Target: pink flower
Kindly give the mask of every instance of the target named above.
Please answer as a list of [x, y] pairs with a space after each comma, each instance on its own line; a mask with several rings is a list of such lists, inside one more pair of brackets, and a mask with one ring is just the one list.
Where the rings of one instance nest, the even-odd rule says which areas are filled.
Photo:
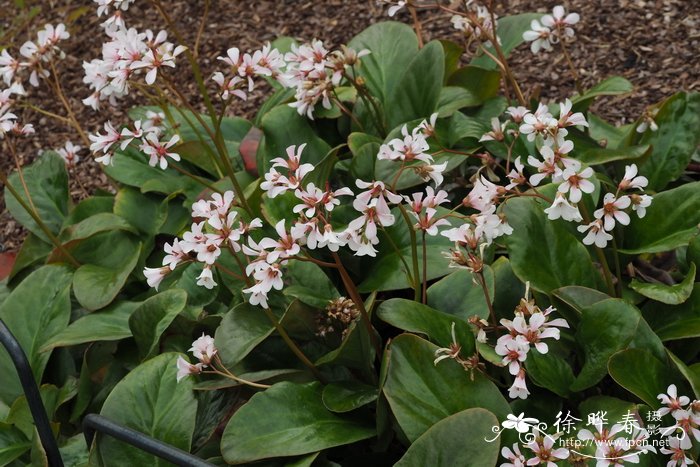
[[213, 358], [218, 352], [213, 338], [203, 333], [202, 336], [197, 339], [193, 342], [191, 347], [188, 351], [192, 352], [195, 357], [201, 362], [204, 367], [210, 365]]
[[570, 454], [568, 449], [562, 448], [553, 449], [554, 443], [554, 439], [550, 436], [545, 436], [543, 439], [529, 443], [527, 447], [535, 453], [536, 457], [533, 458], [527, 461], [527, 465], [545, 465], [548, 467], [556, 467], [558, 461], [568, 458]]
[[603, 227], [603, 222], [599, 219], [596, 220], [587, 225], [581, 225], [577, 227], [577, 230], [582, 233], [588, 231], [588, 234], [584, 237], [583, 242], [586, 245], [590, 245], [594, 244], [600, 248], [604, 248], [607, 244], [607, 242], [613, 239], [612, 235], [608, 234]]
[[663, 407], [657, 411], [660, 416], [662, 416], [682, 409], [690, 403], [690, 399], [686, 396], [678, 396], [677, 392], [677, 388], [675, 384], [670, 384], [667, 389], [667, 394], [660, 394], [656, 397], [667, 407]]
[[623, 180], [619, 184], [619, 190], [636, 189], [643, 190], [648, 184], [648, 179], [643, 176], [637, 176], [638, 170], [637, 166], [634, 163], [625, 167], [625, 172]]
[[159, 164], [161, 169], [165, 170], [168, 165], [167, 157], [168, 157], [176, 161], [181, 161], [179, 154], [169, 151], [169, 149], [180, 141], [180, 138], [177, 134], [172, 136], [167, 142], [161, 142], [155, 133], [148, 133], [141, 144], [140, 148], [146, 155], [150, 156], [149, 163], [150, 166], [154, 167]]
[[188, 362], [182, 357], [178, 357], [176, 365], [177, 365], [177, 383], [187, 376], [192, 375], [200, 374], [204, 366], [200, 363], [193, 365]]

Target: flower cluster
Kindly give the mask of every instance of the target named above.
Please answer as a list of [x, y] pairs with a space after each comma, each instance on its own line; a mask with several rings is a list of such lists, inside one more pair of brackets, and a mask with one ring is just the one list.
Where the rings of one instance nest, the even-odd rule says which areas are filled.
[[38, 31], [36, 41], [26, 41], [20, 48], [19, 52], [23, 61], [13, 58], [5, 48], [0, 55], [0, 75], [7, 86], [13, 82], [22, 83], [25, 74], [29, 73], [28, 81], [34, 87], [38, 87], [41, 79], [46, 79], [51, 76], [47, 67], [53, 66], [52, 61], [56, 58], [63, 59], [65, 55], [57, 44], [61, 41], [67, 39], [71, 36], [67, 31], [65, 25], [61, 23], [56, 26], [47, 23], [43, 29]]
[[555, 448], [554, 445], [556, 438], [548, 435], [536, 436], [531, 441], [523, 446], [535, 455], [529, 458], [522, 452], [518, 443], [512, 445], [512, 449], [506, 446], [501, 449], [501, 455], [509, 462], [501, 464], [501, 467], [521, 467], [538, 465], [542, 465], [554, 467], [559, 460], [567, 459], [570, 455], [570, 451], [563, 447]]
[[0, 92], [0, 140], [5, 138], [7, 134], [18, 136], [26, 136], [34, 133], [34, 128], [32, 124], [23, 124], [19, 122], [17, 115], [10, 111], [16, 100], [13, 96], [21, 96], [26, 93], [20, 83], [13, 83], [10, 87]]
[[110, 39], [102, 45], [102, 58], [82, 63], [85, 74], [83, 81], [92, 90], [92, 94], [83, 100], [84, 104], [98, 111], [101, 101], [108, 100], [111, 105], [115, 105], [117, 100], [129, 94], [130, 87], [134, 81], [134, 77], [145, 74], [144, 80], [146, 84], [153, 85], [156, 81], [158, 74], [164, 67], [175, 68], [175, 58], [187, 49], [183, 46], [179, 46], [167, 41], [168, 34], [165, 30], [155, 33], [150, 30], [140, 32], [133, 28], [128, 28], [120, 23], [104, 30]]
[[667, 389], [667, 393], [656, 396], [660, 401], [663, 407], [656, 412], [661, 416], [669, 415], [673, 418], [674, 424], [661, 430], [663, 434], [668, 435], [670, 440], [672, 449], [670, 450], [660, 449], [665, 454], [671, 454], [673, 459], [678, 461], [679, 465], [684, 465], [680, 461], [686, 458], [685, 451], [692, 449], [693, 440], [700, 443], [700, 401], [695, 400], [691, 401], [687, 396], [678, 396], [677, 387], [672, 383]]
[[498, 338], [496, 343], [495, 350], [497, 354], [503, 357], [502, 361], [503, 365], [508, 367], [509, 373], [515, 377], [514, 381], [509, 390], [509, 397], [526, 399], [529, 394], [525, 379], [526, 373], [523, 365], [532, 346], [541, 354], [546, 354], [549, 350], [548, 346], [543, 340], [550, 338], [560, 340], [560, 328], [569, 328], [568, 323], [562, 318], [551, 319], [551, 315], [555, 310], [552, 306], [542, 311], [532, 300], [528, 300], [526, 293], [526, 298], [522, 299], [515, 311], [515, 316], [514, 320], [501, 319], [500, 322], [509, 333]]
[[487, 46], [490, 45], [491, 38], [495, 35], [494, 21], [498, 19], [497, 15], [493, 14], [484, 6], [475, 3], [471, 0], [466, 0], [466, 14], [456, 14], [451, 17], [451, 22], [454, 28], [464, 33], [468, 40], [476, 40], [483, 43]]
[[573, 37], [575, 33], [571, 26], [573, 26], [579, 22], [580, 16], [576, 13], [572, 13], [566, 14], [565, 6], [554, 6], [552, 14], [546, 14], [539, 20], [533, 20], [531, 23], [531, 29], [523, 33], [523, 39], [531, 43], [531, 51], [536, 54], [541, 50], [551, 51], [553, 49], [552, 45], [557, 43], [562, 40]]
[[214, 358], [217, 355], [218, 351], [215, 345], [214, 339], [210, 336], [202, 334], [202, 336], [195, 340], [189, 350], [199, 362], [195, 364], [191, 364], [181, 356], [177, 358], [177, 382], [181, 381], [185, 376], [200, 374], [203, 370], [211, 365]]
[[80, 160], [78, 153], [82, 148], [81, 146], [75, 145], [70, 141], [66, 141], [64, 148], [60, 148], [56, 151], [61, 157], [64, 161], [68, 169], [73, 169]]
[[330, 301], [324, 310], [320, 312], [316, 319], [317, 330], [316, 333], [318, 336], [323, 337], [335, 333], [340, 333], [342, 340], [346, 337], [350, 324], [361, 315], [353, 301], [344, 297], [340, 297]]
[[110, 15], [105, 22], [102, 23], [102, 27], [107, 29], [112, 28], [123, 28], [125, 24], [121, 13], [127, 11], [130, 6], [136, 0], [93, 0], [98, 5], [97, 12], [98, 17], [105, 15]]
[[403, 138], [394, 138], [386, 144], [382, 144], [376, 159], [402, 162], [399, 174], [405, 170], [411, 170], [425, 181], [433, 181], [437, 187], [443, 183], [443, 173], [447, 166], [447, 162], [440, 164], [435, 164], [432, 155], [427, 152], [430, 148], [426, 138], [433, 131], [438, 114], [433, 114], [429, 121], [424, 121], [409, 133], [406, 124], [401, 128]]
[[278, 80], [285, 65], [284, 60], [280, 52], [268, 43], [262, 49], [243, 54], [238, 48], [229, 48], [225, 57], [221, 56], [217, 59], [228, 65], [229, 69], [226, 73], [219, 71], [215, 72], [211, 79], [217, 84], [219, 95], [223, 101], [227, 101], [233, 96], [243, 100], [247, 100], [247, 95], [255, 89], [255, 78], [264, 77]]
[[125, 150], [128, 146], [133, 144], [143, 153], [149, 157], [149, 165], [153, 167], [160, 166], [164, 171], [168, 166], [168, 158], [177, 161], [181, 160], [179, 155], [170, 149], [180, 141], [179, 135], [175, 134], [168, 138], [164, 135], [165, 131], [162, 125], [165, 117], [163, 113], [151, 111], [147, 111], [144, 119], [134, 121], [132, 127], [125, 127], [119, 132], [109, 120], [104, 125], [104, 133], [90, 134], [89, 138], [92, 143], [89, 148], [95, 156], [96, 161], [105, 165], [112, 164], [114, 153], [117, 149]]
[[203, 264], [203, 269], [198, 278], [197, 285], [203, 286], [210, 289], [217, 285], [212, 270], [223, 249], [227, 248], [234, 254], [242, 250], [242, 244], [248, 236], [250, 231], [263, 225], [261, 220], [257, 218], [248, 223], [238, 219], [238, 212], [233, 209], [234, 193], [229, 191], [222, 194], [215, 192], [210, 200], [200, 200], [192, 205], [192, 216], [196, 221], [191, 225], [191, 229], [183, 234], [182, 240], [175, 239], [172, 244], [165, 244], [164, 250], [167, 254], [163, 259], [161, 268], [145, 268], [144, 273], [150, 286], [157, 289], [164, 278], [180, 264], [196, 261]]

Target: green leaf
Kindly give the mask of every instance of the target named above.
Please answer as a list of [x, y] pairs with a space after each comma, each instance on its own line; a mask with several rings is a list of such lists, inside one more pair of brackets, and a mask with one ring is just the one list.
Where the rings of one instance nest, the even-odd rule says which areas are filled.
[[487, 410], [479, 408], [471, 408], [447, 417], [432, 426], [411, 445], [399, 462], [394, 465], [398, 467], [443, 466], [480, 467], [496, 465], [499, 455], [500, 441], [486, 441], [493, 436], [492, 428], [499, 426], [499, 422], [495, 415]]
[[365, 180], [373, 178], [375, 171], [375, 162], [382, 140], [374, 136], [364, 133], [354, 132], [349, 135], [348, 140], [348, 144], [353, 156], [350, 165], [350, 172], [354, 177]]
[[453, 147], [461, 140], [468, 138], [472, 140], [474, 144], [479, 145], [478, 141], [488, 129], [481, 121], [474, 117], [468, 116], [460, 112], [455, 112], [450, 119], [450, 124], [448, 134], [448, 146]]
[[526, 362], [527, 374], [536, 385], [547, 389], [562, 397], [568, 397], [571, 393], [569, 388], [575, 379], [572, 368], [563, 357], [550, 350], [547, 354], [541, 354], [537, 351], [529, 352]]
[[[201, 273], [203, 269], [203, 263], [194, 262], [177, 268], [164, 279], [159, 288], [160, 290], [181, 289], [188, 293], [188, 305], [193, 307], [206, 306], [216, 299], [218, 288], [210, 289], [197, 285], [198, 277]], [[215, 281], [219, 282], [216, 272], [213, 270]]]
[[129, 326], [129, 318], [134, 310], [139, 306], [138, 302], [121, 301], [117, 302], [102, 310], [86, 315], [72, 323], [65, 329], [56, 335], [42, 347], [42, 350], [48, 350], [58, 347], [72, 346], [91, 342], [119, 340], [132, 336]]
[[577, 148], [576, 159], [588, 165], [604, 164], [617, 161], [633, 161], [639, 163], [639, 161], [649, 154], [652, 148], [648, 145], [635, 145], [616, 149], [608, 148], [604, 148], [597, 146]]
[[[51, 352], [41, 352], [41, 347], [67, 326], [70, 318], [70, 286], [72, 275], [67, 266], [49, 265], [36, 270], [21, 282], [0, 305], [0, 317], [15, 337], [26, 354], [36, 380], [40, 382]], [[13, 364], [7, 353], [3, 351], [0, 355], [0, 372], [5, 376], [0, 387], [0, 401], [9, 404], [23, 392]]]
[[459, 319], [455, 316], [444, 313], [417, 302], [399, 298], [395, 298], [383, 302], [377, 310], [377, 316], [384, 321], [402, 330], [411, 332], [424, 334], [430, 341], [442, 347], [449, 347], [452, 342], [451, 330], [454, 322], [457, 341], [462, 347], [462, 355], [471, 356], [475, 350], [474, 336], [465, 319]]
[[592, 113], [588, 113], [587, 118], [589, 125], [589, 134], [591, 138], [600, 143], [604, 141], [607, 148], [616, 149], [624, 146], [628, 144], [628, 140], [633, 132], [635, 134], [634, 125], [630, 124], [622, 126], [615, 126]]
[[114, 230], [120, 230], [135, 233], [136, 231], [129, 222], [122, 217], [114, 214], [105, 212], [96, 214], [68, 227], [61, 232], [60, 239], [63, 243], [83, 240], [99, 233]]
[[129, 318], [129, 326], [137, 344], [142, 358], [147, 359], [154, 355], [158, 348], [158, 344], [161, 336], [172, 322], [184, 309], [187, 303], [187, 293], [179, 288], [162, 292], [147, 299], [135, 309]]
[[626, 79], [620, 76], [612, 76], [599, 83], [582, 94], [576, 96], [571, 99], [574, 111], [585, 111], [590, 105], [596, 97], [605, 96], [611, 96], [627, 94], [633, 91], [633, 84]]
[[120, 189], [115, 198], [114, 213], [119, 216], [125, 219], [133, 226], [145, 234], [152, 236], [159, 232], [167, 217], [167, 203], [164, 203], [162, 197], [149, 194], [144, 194], [130, 187], [125, 187]]
[[685, 170], [700, 141], [700, 134], [697, 130], [700, 126], [700, 93], [687, 93], [681, 92], [666, 100], [659, 110], [655, 120], [659, 127], [657, 131], [647, 131], [640, 140], [639, 144], [649, 144], [653, 146], [653, 151], [650, 157], [639, 168], [640, 175], [646, 176], [649, 181], [648, 189], [654, 191], [660, 191], [670, 182], [677, 179]]
[[665, 359], [665, 350], [662, 343], [643, 318], [636, 307], [620, 299], [609, 299], [597, 303], [583, 310], [581, 319], [576, 335], [576, 340], [584, 350], [585, 360], [584, 366], [571, 387], [571, 391], [580, 391], [592, 386], [601, 380], [606, 375], [608, 359], [616, 352], [629, 348], [644, 348], [661, 361]]
[[45, 242], [35, 235], [30, 232], [24, 240], [16, 258], [8, 279], [11, 280], [18, 274], [27, 268], [47, 257], [53, 248], [52, 244]]
[[441, 44], [437, 41], [431, 41], [417, 53], [411, 61], [394, 71], [404, 70], [397, 84], [389, 93], [385, 102], [385, 113], [390, 128], [416, 119], [429, 117], [437, 108], [444, 75], [444, 53]]
[[262, 118], [262, 129], [264, 133], [264, 151], [258, 151], [258, 155], [264, 154], [263, 158], [258, 160], [258, 169], [259, 173], [267, 172], [271, 166], [270, 159], [278, 157], [286, 158], [286, 151], [289, 146], [296, 145], [307, 144], [301, 156], [301, 163], [310, 163], [315, 165], [321, 162], [332, 148], [325, 141], [317, 136], [307, 119], [297, 113], [295, 109], [287, 105], [281, 105], [273, 109]]
[[479, 98], [475, 96], [468, 90], [457, 86], [446, 86], [441, 89], [439, 98], [437, 111], [440, 117], [447, 117], [453, 115], [463, 108], [477, 106], [480, 104]]
[[349, 381], [345, 381], [341, 383], [332, 383], [324, 387], [322, 394], [322, 400], [325, 407], [329, 410], [336, 413], [343, 413], [351, 411], [368, 404], [376, 400], [378, 396], [378, 389], [375, 387], [356, 382]]
[[328, 277], [319, 266], [311, 262], [299, 261], [291, 261], [287, 267], [286, 275], [290, 278], [291, 285], [284, 288], [283, 293], [289, 296], [294, 297], [306, 304], [314, 307], [323, 309], [333, 300], [340, 297], [340, 295], [335, 287]]
[[697, 234], [700, 221], [700, 182], [692, 182], [655, 195], [651, 205], [647, 208], [645, 217], [641, 219], [633, 214], [630, 224], [624, 228], [624, 240], [623, 247], [620, 251], [627, 254], [654, 253], [668, 251], [688, 243], [691, 238]]
[[201, 185], [195, 181], [178, 173], [175, 169], [168, 167], [165, 171], [157, 167], [151, 167], [148, 163], [148, 157], [143, 154], [134, 148], [129, 147], [123, 151], [117, 150], [113, 161], [111, 165], [105, 165], [102, 170], [111, 178], [125, 185], [140, 188], [144, 186], [147, 182], [157, 182], [167, 188], [167, 193], [171, 194], [170, 187], [177, 187], [179, 191], [185, 193], [189, 197], [193, 197], [201, 191]]
[[[50, 231], [56, 236], [59, 232], [64, 220], [68, 213], [70, 199], [68, 185], [68, 176], [63, 159], [53, 151], [46, 151], [38, 160], [23, 168], [23, 177], [31, 198], [31, 203], [27, 196], [19, 176], [16, 172], [11, 174], [8, 178], [8, 182], [18, 192], [20, 199], [30, 206], [34, 206], [39, 217]], [[49, 238], [5, 186], [4, 197], [7, 207], [13, 218], [34, 234], [43, 240], [49, 243]]]
[[230, 464], [237, 464], [274, 457], [284, 457], [302, 455], [371, 438], [377, 434], [374, 427], [353, 418], [336, 415], [325, 408], [322, 401], [322, 386], [317, 382], [302, 384], [283, 382], [274, 385], [265, 391], [256, 394], [232, 416], [222, 436], [221, 449], [225, 461]]
[[615, 353], [608, 362], [608, 371], [612, 377], [618, 384], [637, 396], [652, 408], [660, 408], [660, 403], [656, 396], [665, 392], [669, 384], [680, 381], [676, 373], [672, 371], [667, 363], [663, 362], [644, 349], [631, 348]]
[[[667, 349], [667, 353], [669, 357], [683, 377], [687, 380], [691, 387], [693, 391], [695, 398], [700, 397], [700, 373], [693, 370], [693, 368], [688, 366], [679, 358]], [[694, 368], [697, 364], [693, 365]], [[667, 391], [663, 391], [664, 393]]]
[[448, 81], [448, 85], [453, 86], [457, 86], [468, 91], [473, 98], [473, 103], [469, 106], [477, 106], [489, 99], [497, 96], [500, 88], [501, 73], [496, 70], [487, 69], [472, 65], [468, 65], [454, 72]]
[[[182, 450], [189, 451], [194, 430], [198, 403], [193, 394], [194, 379], [189, 377], [177, 383], [176, 376], [177, 372], [176, 363], [179, 353], [165, 353], [143, 363], [130, 372], [114, 388], [105, 401], [100, 413], [113, 421], [124, 425]], [[171, 464], [140, 449], [126, 444], [110, 436], [97, 436], [97, 452], [105, 465], [167, 466]]]
[[[77, 394], [77, 380], [71, 377], [64, 386], [60, 388], [54, 385], [47, 384], [43, 385], [39, 388], [40, 397], [49, 420], [53, 420], [55, 414], [57, 410], [61, 405], [70, 400]], [[25, 395], [22, 395], [14, 401], [12, 405], [5, 421], [13, 424], [18, 428], [30, 439], [35, 432], [34, 421], [29, 404]]]
[[372, 368], [372, 363], [375, 359], [375, 352], [366, 329], [357, 319], [348, 326], [346, 335], [339, 347], [324, 355], [315, 362], [316, 366], [327, 365], [339, 365], [363, 371], [374, 371]]
[[[456, 316], [463, 320], [475, 315], [481, 318], [489, 318], [489, 307], [482, 286], [474, 281], [480, 281], [477, 275], [463, 269], [459, 269], [436, 282], [428, 288], [428, 305], [445, 313]], [[486, 265], [483, 269], [490, 301], [493, 302], [495, 295], [495, 275], [490, 266]], [[454, 293], [457, 289], [460, 293]]]
[[501, 420], [511, 411], [508, 404], [494, 384], [479, 372], [470, 373], [452, 359], [443, 360], [437, 366], [433, 363], [437, 346], [414, 335], [402, 334], [391, 342], [386, 381], [383, 388], [383, 392], [389, 403], [396, 420], [410, 442], [414, 442], [434, 424], [451, 415], [469, 408], [480, 407], [490, 410]]
[[73, 251], [74, 256], [84, 265], [79, 267], [74, 276], [73, 283], [73, 291], [78, 302], [86, 309], [92, 311], [106, 306], [113, 301], [124, 285], [128, 277], [137, 264], [141, 250], [141, 244], [132, 236], [119, 231], [112, 231], [95, 235], [80, 243]]
[[[410, 26], [396, 22], [380, 22], [364, 30], [348, 43], [348, 47], [358, 51], [368, 49], [371, 53], [361, 59], [361, 63], [357, 74], [363, 78], [372, 95], [386, 103], [393, 90], [403, 77], [397, 70], [404, 70], [418, 52], [418, 43], [416, 35]], [[441, 62], [440, 68], [445, 69]]]
[[695, 263], [691, 263], [688, 274], [682, 282], [671, 286], [659, 283], [645, 283], [634, 279], [630, 282], [629, 287], [645, 297], [667, 304], [676, 305], [683, 303], [689, 298], [693, 290], [696, 274], [696, 268]]
[[[544, 15], [536, 13], [525, 13], [521, 14], [504, 17], [497, 20], [497, 34], [501, 43], [501, 47], [506, 59], [515, 48], [524, 42], [523, 33], [531, 28], [531, 22], [535, 19], [539, 20]], [[485, 54], [473, 58], [470, 64], [489, 69], [497, 69], [497, 64]], [[495, 54], [493, 47], [486, 47], [491, 54]]]
[[681, 304], [677, 305], [662, 304], [654, 302], [649, 302], [643, 309], [645, 319], [646, 319], [662, 341], [700, 337], [700, 285], [696, 284], [689, 298]]
[[576, 286], [566, 286], [552, 291], [552, 295], [556, 300], [560, 301], [565, 305], [562, 307], [557, 307], [559, 312], [566, 318], [569, 323], [578, 323], [583, 309], [602, 301], [612, 297], [597, 290], [584, 287]]
[[561, 287], [575, 285], [596, 288], [599, 276], [591, 260], [587, 250], [567, 229], [564, 221], [550, 221], [543, 210], [546, 206], [540, 199], [523, 197], [509, 200], [504, 209], [507, 219], [513, 230], [512, 234], [504, 238], [514, 273], [524, 282], [529, 281], [533, 289], [546, 293]]
[[274, 326], [263, 310], [245, 302], [234, 307], [225, 315], [216, 331], [215, 342], [220, 358], [227, 367], [231, 367], [243, 359], [259, 344], [273, 332]]
[[0, 422], [0, 465], [7, 465], [26, 452], [31, 448], [31, 441], [27, 439], [22, 432], [13, 425]]

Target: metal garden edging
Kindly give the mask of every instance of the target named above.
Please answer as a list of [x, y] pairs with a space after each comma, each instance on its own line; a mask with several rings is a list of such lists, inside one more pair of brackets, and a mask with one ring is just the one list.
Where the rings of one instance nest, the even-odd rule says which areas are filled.
[[[45, 407], [41, 399], [38, 386], [25, 353], [16, 339], [4, 322], [0, 318], [0, 341], [10, 356], [16, 369], [36, 427], [43, 448], [46, 454], [49, 467], [64, 467], [57, 443], [52, 431]], [[179, 466], [188, 467], [210, 467], [214, 465], [187, 452], [115, 422], [98, 414], [88, 414], [83, 421], [83, 431], [89, 449], [97, 433], [103, 433], [121, 441]]]

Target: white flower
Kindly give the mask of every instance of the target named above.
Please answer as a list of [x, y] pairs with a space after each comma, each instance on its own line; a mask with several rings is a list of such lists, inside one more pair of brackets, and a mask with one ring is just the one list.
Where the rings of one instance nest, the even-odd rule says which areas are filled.
[[497, 117], [491, 118], [491, 126], [492, 130], [484, 134], [479, 140], [479, 142], [494, 141], [499, 141], [499, 142], [504, 140], [504, 135], [502, 126], [500, 121]]
[[509, 389], [509, 398], [513, 399], [517, 398], [526, 399], [530, 393], [526, 386], [525, 373], [524, 369], [521, 368], [512, 385]]
[[527, 460], [520, 450], [519, 446], [516, 442], [512, 447], [512, 451], [507, 447], [503, 447], [501, 451], [501, 456], [510, 462], [504, 463], [499, 466], [502, 467], [525, 467]]
[[404, 8], [406, 4], [406, 0], [399, 0], [396, 4], [391, 6], [388, 10], [387, 13], [389, 17], [393, 17], [397, 12]]
[[166, 142], [161, 142], [155, 133], [148, 133], [139, 148], [147, 155], [150, 156], [149, 161], [149, 165], [153, 167], [159, 164], [161, 169], [165, 170], [168, 166], [167, 156], [168, 157], [176, 161], [181, 161], [179, 154], [169, 151], [169, 149], [180, 141], [179, 135], [175, 134]]
[[569, 450], [565, 448], [561, 448], [553, 449], [555, 439], [550, 436], [545, 436], [542, 438], [531, 442], [526, 446], [535, 453], [536, 457], [528, 461], [528, 465], [540, 465], [544, 464], [548, 467], [556, 467], [556, 461], [568, 458], [570, 454]]
[[648, 195], [638, 195], [634, 194], [629, 196], [632, 204], [632, 209], [637, 212], [637, 215], [641, 218], [645, 217], [646, 212], [646, 208], [650, 206], [652, 202], [653, 198]]
[[636, 189], [643, 190], [648, 184], [648, 179], [643, 176], [637, 176], [638, 170], [636, 164], [632, 164], [625, 167], [625, 172], [623, 180], [619, 184], [619, 190]]
[[560, 5], [554, 7], [551, 15], [545, 15], [540, 19], [543, 25], [561, 32], [566, 37], [573, 37], [574, 33], [573, 29], [569, 27], [578, 23], [580, 19], [579, 13], [571, 13], [567, 15], [564, 7]]
[[569, 197], [570, 201], [576, 203], [580, 201], [584, 192], [590, 194], [594, 192], [595, 188], [594, 184], [587, 179], [591, 178], [594, 174], [593, 168], [588, 167], [577, 173], [575, 170], [569, 169], [564, 170], [562, 177], [565, 180], [559, 185], [558, 190], [561, 193], [569, 193]]
[[80, 146], [74, 145], [71, 141], [67, 141], [64, 148], [58, 148], [57, 152], [65, 162], [68, 167], [73, 167], [79, 162], [80, 158], [77, 154], [82, 148]]
[[561, 218], [570, 222], [582, 222], [582, 217], [578, 208], [578, 207], [571, 205], [564, 195], [557, 193], [555, 199], [550, 207], [544, 210], [550, 220], [555, 220]]
[[676, 436], [671, 436], [667, 437], [669, 448], [661, 447], [660, 450], [661, 454], [671, 455], [670, 459], [666, 465], [666, 467], [685, 467], [694, 464], [693, 460], [686, 455], [684, 447], [682, 445], [682, 440]]
[[599, 209], [594, 212], [595, 219], [603, 219], [605, 231], [610, 231], [614, 229], [616, 221], [623, 225], [628, 225], [630, 222], [630, 216], [623, 210], [630, 206], [631, 202], [630, 197], [626, 196], [622, 196], [616, 199], [614, 194], [608, 192], [603, 199], [603, 208]]
[[193, 353], [193, 354], [205, 367], [209, 365], [218, 351], [215, 345], [214, 338], [203, 333], [202, 336], [197, 339], [193, 342], [191, 347], [188, 351]]
[[510, 118], [514, 123], [519, 124], [524, 120], [524, 116], [530, 112], [527, 108], [523, 106], [519, 106], [515, 107], [512, 106], [507, 108], [506, 112], [510, 117]]
[[182, 248], [182, 244], [179, 239], [175, 239], [172, 245], [165, 243], [164, 250], [167, 254], [163, 259], [162, 265], [167, 266], [173, 271], [177, 266], [183, 259], [187, 258], [187, 255]]
[[525, 41], [532, 42], [531, 46], [530, 46], [532, 53], [537, 54], [541, 50], [551, 51], [553, 49], [552, 44], [552, 33], [551, 29], [543, 25], [537, 20], [532, 20], [530, 27], [531, 29], [524, 32], [522, 36]]
[[607, 244], [607, 242], [613, 239], [613, 236], [606, 232], [600, 219], [598, 219], [587, 225], [581, 225], [577, 227], [577, 230], [582, 233], [588, 231], [588, 234], [584, 237], [583, 242], [586, 245], [590, 245], [594, 244], [600, 248], [604, 248]]
[[213, 274], [210, 265], [206, 265], [203, 269], [201, 273], [197, 278], [198, 279], [196, 285], [203, 286], [208, 289], [211, 289], [217, 285], [213, 278]]
[[666, 394], [659, 394], [657, 397], [665, 407], [660, 408], [657, 412], [661, 416], [681, 410], [690, 403], [690, 399], [686, 396], [678, 396], [676, 384], [672, 384], [668, 386]]
[[527, 179], [524, 173], [524, 165], [521, 161], [521, 157], [519, 155], [514, 162], [515, 168], [510, 171], [507, 175], [507, 177], [510, 181], [510, 183], [504, 187], [507, 190], [512, 190], [519, 185], [527, 183]]
[[170, 271], [169, 267], [154, 268], [150, 268], [146, 267], [143, 272], [147, 280], [147, 284], [152, 287], [157, 291], [160, 284], [165, 277]]
[[187, 376], [192, 375], [200, 374], [204, 366], [200, 363], [193, 365], [186, 361], [183, 357], [179, 356], [176, 363], [177, 367], [177, 383]]
[[589, 126], [587, 122], [583, 113], [579, 112], [573, 113], [571, 110], [573, 105], [571, 101], [567, 98], [564, 103], [560, 103], [559, 127], [574, 126]]
[[507, 365], [511, 375], [516, 375], [520, 372], [521, 364], [526, 360], [529, 349], [529, 345], [523, 343], [515, 339], [505, 339], [499, 338], [495, 347], [495, 352], [503, 357], [502, 362], [504, 366]]

